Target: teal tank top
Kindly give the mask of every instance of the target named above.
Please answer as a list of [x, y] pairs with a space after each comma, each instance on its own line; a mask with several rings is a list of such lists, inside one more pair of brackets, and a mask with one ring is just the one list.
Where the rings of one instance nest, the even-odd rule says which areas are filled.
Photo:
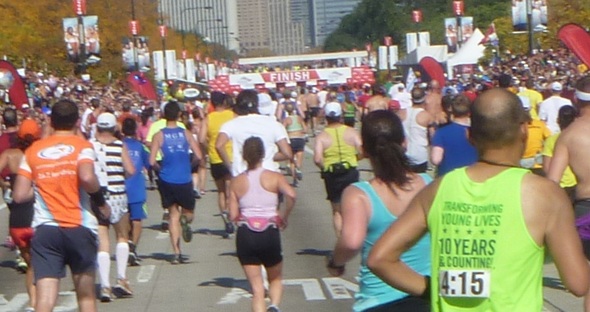
[[287, 132], [303, 131], [303, 127], [296, 115], [286, 117], [291, 119], [291, 124], [287, 127], [286, 128]]
[[[361, 259], [361, 264], [359, 274], [359, 292], [355, 294], [355, 302], [353, 306], [353, 311], [361, 311], [387, 303], [405, 298], [408, 294], [391, 287], [371, 272], [367, 266], [367, 259], [370, 252], [375, 243], [397, 218], [388, 210], [386, 206], [367, 180], [351, 184], [367, 194], [371, 203], [372, 210], [372, 214], [368, 224], [366, 237], [362, 248]], [[423, 275], [429, 275], [431, 267], [430, 258], [430, 238], [428, 233], [410, 249], [402, 255], [401, 260], [414, 270]], [[433, 179], [426, 174], [420, 174], [420, 176], [428, 185]]]

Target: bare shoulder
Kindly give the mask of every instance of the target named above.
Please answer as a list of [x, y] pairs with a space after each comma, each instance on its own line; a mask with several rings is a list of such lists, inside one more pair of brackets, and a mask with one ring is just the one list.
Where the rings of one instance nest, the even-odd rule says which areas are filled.
[[531, 173], [524, 176], [521, 186], [521, 191], [523, 195], [522, 201], [525, 209], [530, 209], [535, 210], [536, 214], [543, 215], [543, 212], [550, 213], [556, 210], [563, 209], [563, 205], [571, 205], [564, 191], [560, 188], [558, 184], [546, 178]]

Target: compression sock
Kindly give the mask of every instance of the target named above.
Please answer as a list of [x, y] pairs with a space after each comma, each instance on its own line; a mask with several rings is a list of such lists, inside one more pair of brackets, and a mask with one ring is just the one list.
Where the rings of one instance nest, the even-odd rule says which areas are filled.
[[119, 242], [116, 246], [116, 255], [117, 271], [118, 279], [126, 279], [126, 270], [128, 262], [129, 254], [129, 246], [127, 242]]
[[110, 256], [108, 252], [100, 251], [102, 252], [98, 252], [97, 258], [99, 275], [101, 287], [104, 288], [111, 288], [109, 279], [110, 271]]

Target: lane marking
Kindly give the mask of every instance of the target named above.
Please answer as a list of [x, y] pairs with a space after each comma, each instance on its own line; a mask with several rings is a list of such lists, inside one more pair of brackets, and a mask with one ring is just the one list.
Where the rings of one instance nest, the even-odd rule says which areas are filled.
[[156, 239], [160, 240], [165, 239], [169, 239], [169, 233], [167, 232], [159, 232], [156, 237]]
[[141, 266], [141, 267], [137, 276], [137, 282], [140, 283], [145, 283], [149, 281], [150, 281], [151, 277], [152, 277], [155, 270], [155, 265], [144, 265], [146, 266]]
[[322, 278], [322, 280], [329, 292], [332, 298], [336, 300], [345, 299], [351, 299], [353, 298], [349, 292], [350, 291], [354, 293], [358, 292], [359, 288], [357, 284], [348, 281], [341, 278], [335, 277], [331, 277], [327, 278]]
[[29, 299], [28, 294], [24, 293], [20, 293], [16, 295], [6, 304], [0, 306], [0, 312], [11, 312], [18, 311], [22, 308], [23, 308], [25, 304], [27, 304]]
[[0, 211], [6, 208], [7, 208], [7, 204], [5, 203], [1, 204], [0, 205]]
[[300, 285], [303, 289], [304, 294], [307, 301], [316, 300], [327, 300], [320, 285], [317, 279], [290, 279], [283, 281], [283, 285], [288, 286], [296, 285]]

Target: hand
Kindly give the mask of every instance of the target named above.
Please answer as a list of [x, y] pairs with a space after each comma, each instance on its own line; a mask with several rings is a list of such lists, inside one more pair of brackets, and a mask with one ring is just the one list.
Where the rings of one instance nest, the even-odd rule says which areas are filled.
[[333, 255], [331, 252], [331, 254], [327, 256], [326, 261], [327, 259], [327, 264], [326, 266], [330, 275], [336, 277], [342, 276], [344, 274], [345, 270], [345, 265], [343, 265], [339, 266], [334, 263]]
[[106, 203], [103, 205], [98, 207], [99, 211], [101, 215], [100, 217], [105, 220], [109, 220], [110, 219], [111, 211], [111, 207], [107, 204]]
[[279, 215], [277, 215], [275, 221], [278, 227], [281, 231], [286, 229], [288, 224], [287, 222], [287, 218], [286, 217], [282, 217]]

